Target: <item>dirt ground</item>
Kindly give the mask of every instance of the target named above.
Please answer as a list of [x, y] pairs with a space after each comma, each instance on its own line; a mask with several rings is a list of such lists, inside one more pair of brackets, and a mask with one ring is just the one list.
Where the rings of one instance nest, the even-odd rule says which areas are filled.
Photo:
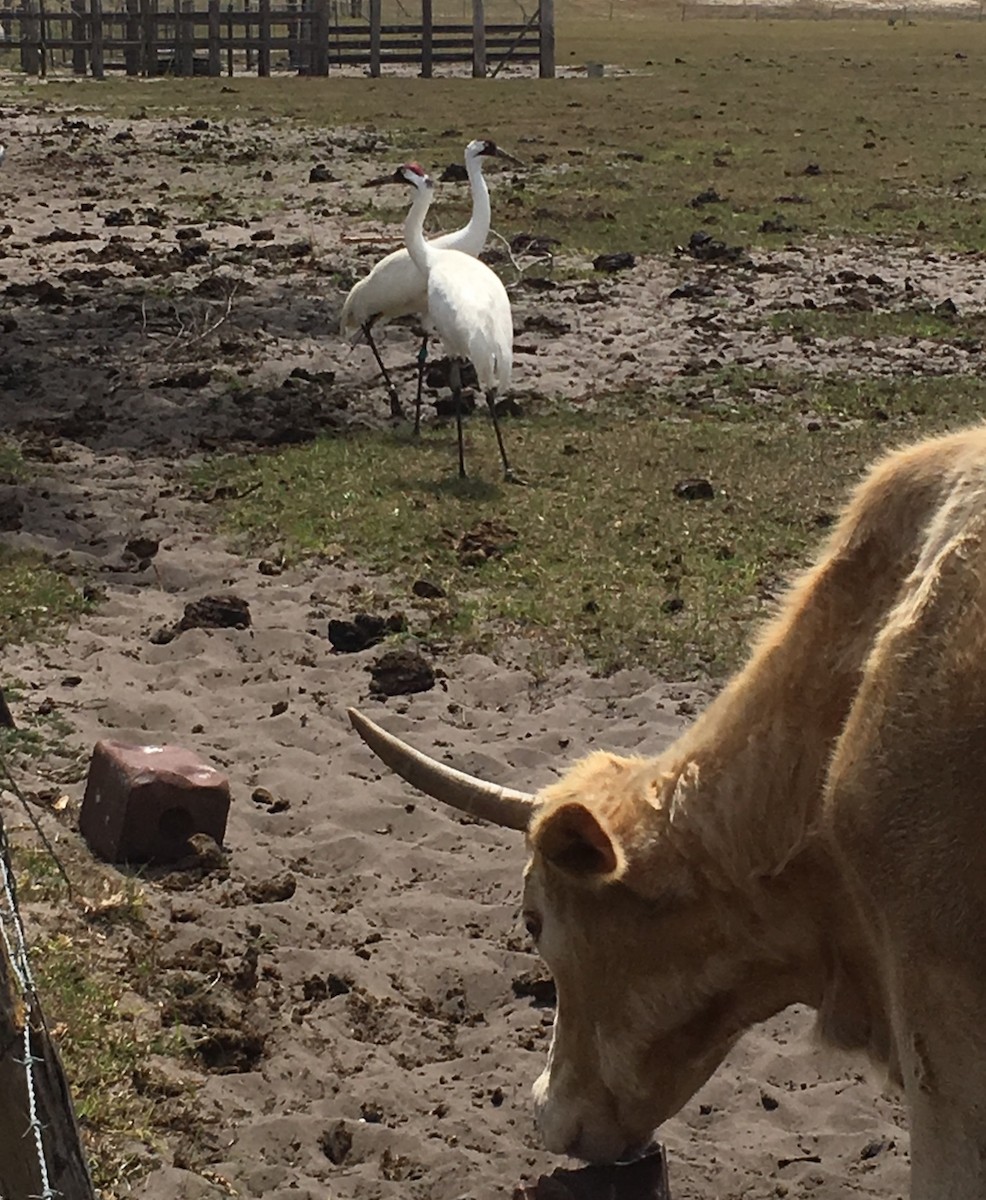
[[[9, 148], [0, 179], [0, 428], [21, 443], [34, 477], [8, 497], [6, 541], [43, 549], [103, 589], [104, 599], [62, 643], [6, 651], [3, 672], [26, 685], [20, 715], [54, 706], [84, 748], [101, 736], [188, 744], [229, 774], [234, 797], [226, 842], [229, 864], [173, 890], [149, 882], [155, 970], [186, 997], [164, 1008], [134, 995], [142, 1020], [186, 1027], [199, 1044], [192, 1117], [148, 1157], [142, 1200], [238, 1195], [272, 1200], [491, 1199], [559, 1164], [537, 1146], [528, 1094], [547, 1047], [552, 1015], [550, 986], [517, 921], [522, 847], [515, 837], [449, 816], [382, 775], [349, 730], [344, 709], [354, 703], [463, 768], [526, 789], [544, 783], [587, 747], [657, 752], [707, 698], [702, 688], [659, 681], [640, 669], [597, 680], [578, 664], [541, 677], [476, 655], [442, 658], [433, 690], [385, 701], [368, 695], [374, 651], [332, 653], [326, 623], [365, 607], [413, 609], [413, 598], [342, 559], [268, 573], [209, 533], [207, 502], [183, 482], [187, 456], [220, 447], [271, 447], [360, 423], [384, 424], [387, 408], [368, 350], [341, 345], [335, 327], [346, 288], [381, 252], [345, 239], [368, 228], [355, 217], [362, 180], [394, 165], [387, 146], [358, 130], [312, 135], [270, 120], [221, 127], [199, 119], [106, 121], [81, 112], [46, 115], [6, 103], [0, 90], [0, 138]], [[718, 362], [872, 374], [973, 372], [978, 351], [928, 342], [830, 343], [777, 335], [759, 323], [775, 307], [842, 303], [850, 294], [889, 308], [905, 297], [986, 308], [986, 278], [974, 257], [831, 245], [754, 255], [748, 265], [648, 260], [623, 273], [576, 279], [514, 286], [517, 401], [590, 407], [616, 385], [662, 383]], [[706, 1088], [665, 1129], [674, 1197], [899, 1196], [906, 1191], [907, 1141], [900, 1109], [850, 1063], [812, 1045], [809, 1014], [794, 1009], [749, 1034]], [[250, 605], [248, 629], [190, 629], [168, 641], [153, 636], [200, 596], [232, 592]], [[395, 325], [384, 338], [388, 361], [409, 364], [400, 381], [409, 395], [414, 332]], [[160, 543], [151, 565], [132, 546], [138, 536]], [[309, 182], [314, 165], [325, 164], [331, 181]]]

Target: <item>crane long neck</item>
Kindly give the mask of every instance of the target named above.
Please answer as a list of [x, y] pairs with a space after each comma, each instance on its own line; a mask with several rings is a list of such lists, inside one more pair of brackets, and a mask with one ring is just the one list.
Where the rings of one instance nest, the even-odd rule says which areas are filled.
[[424, 220], [433, 199], [433, 188], [425, 183], [416, 187], [411, 207], [407, 215], [404, 226], [405, 244], [412, 260], [427, 277], [432, 253], [423, 234]]
[[478, 240], [482, 247], [489, 233], [491, 222], [491, 212], [490, 195], [484, 175], [482, 157], [467, 158], [466, 167], [470, 184], [472, 199], [472, 209], [470, 219], [466, 227], [466, 232], [470, 237]]

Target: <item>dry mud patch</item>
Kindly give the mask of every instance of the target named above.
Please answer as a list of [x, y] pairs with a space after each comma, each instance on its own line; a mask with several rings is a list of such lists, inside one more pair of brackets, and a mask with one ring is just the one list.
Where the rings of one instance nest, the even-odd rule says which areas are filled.
[[[220, 1196], [487, 1199], [554, 1165], [532, 1135], [528, 1092], [548, 1045], [551, 991], [517, 924], [522, 848], [514, 838], [434, 809], [379, 772], [349, 731], [344, 708], [356, 702], [466, 769], [526, 788], [547, 782], [578, 752], [597, 746], [657, 752], [707, 698], [701, 687], [661, 682], [640, 669], [599, 680], [577, 664], [537, 678], [510, 656], [444, 655], [432, 690], [385, 701], [369, 699], [374, 650], [333, 654], [326, 627], [364, 605], [414, 615], [414, 598], [349, 563], [309, 563], [271, 575], [215, 538], [184, 484], [184, 459], [215, 447], [277, 445], [383, 420], [387, 409], [366, 349], [342, 347], [333, 332], [346, 287], [373, 260], [343, 238], [363, 228], [358, 182], [392, 161], [387, 146], [356, 130], [311, 137], [283, 124], [216, 126], [207, 121], [108, 121], [82, 112], [47, 117], [8, 106], [0, 110], [9, 156], [0, 179], [0, 428], [21, 446], [31, 469], [7, 540], [41, 548], [99, 586], [104, 601], [59, 643], [5, 651], [5, 673], [24, 681], [18, 716], [52, 708], [71, 724], [70, 741], [84, 751], [99, 736], [167, 739], [194, 746], [230, 774], [234, 799], [224, 857], [146, 883], [154, 958], [146, 991], [154, 1019], [186, 1037], [195, 1089], [173, 1131], [147, 1150], [147, 1176], [133, 1189], [147, 1200]], [[763, 318], [780, 307], [921, 304], [982, 311], [986, 291], [979, 257], [830, 244], [753, 254], [744, 264], [649, 259], [622, 273], [566, 279], [530, 269], [514, 290], [520, 406], [592, 408], [615, 390], [663, 387], [720, 364], [888, 376], [976, 372], [980, 348], [938, 341], [797, 339], [773, 333]], [[899, 1110], [849, 1064], [812, 1046], [807, 1013], [791, 1011], [749, 1034], [706, 1088], [666, 1130], [675, 1197], [901, 1195], [906, 1189], [906, 1137]], [[186, 602], [228, 592], [249, 605], [248, 628], [184, 629], [165, 641], [154, 633], [181, 620]], [[413, 362], [414, 331], [394, 326], [385, 337], [387, 360]], [[46, 818], [65, 844], [79, 848], [70, 824], [81, 790], [76, 782], [64, 822]], [[336, 181], [309, 183], [309, 169], [326, 161]], [[140, 1086], [166, 1089], [153, 1062]], [[133, 549], [136, 537], [157, 545], [151, 561]]]

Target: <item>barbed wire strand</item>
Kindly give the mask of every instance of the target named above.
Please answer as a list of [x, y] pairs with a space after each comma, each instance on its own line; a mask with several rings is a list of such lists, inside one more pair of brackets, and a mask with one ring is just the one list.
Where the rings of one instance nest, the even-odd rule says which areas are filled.
[[[0, 814], [0, 898], [6, 905], [0, 905], [0, 932], [11, 967], [25, 1003], [23, 1039], [23, 1065], [25, 1072], [29, 1122], [25, 1137], [33, 1135], [41, 1185], [41, 1193], [30, 1200], [53, 1200], [60, 1195], [51, 1185], [44, 1145], [44, 1126], [39, 1116], [35, 1083], [35, 1067], [44, 1061], [35, 1057], [32, 1044], [32, 1019], [44, 1020], [29, 960], [26, 937], [17, 902], [16, 885], [10, 861], [9, 844], [4, 823]], [[13, 940], [7, 926], [13, 930]], [[5, 774], [10, 777], [3, 762]]]

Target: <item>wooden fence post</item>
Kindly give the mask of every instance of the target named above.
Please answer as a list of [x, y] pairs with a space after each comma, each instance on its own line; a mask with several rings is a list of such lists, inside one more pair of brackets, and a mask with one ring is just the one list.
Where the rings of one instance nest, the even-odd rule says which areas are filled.
[[93, 78], [102, 80], [105, 76], [104, 49], [104, 32], [102, 6], [102, 0], [90, 0], [90, 39], [91, 71]]
[[175, 74], [184, 77], [194, 76], [194, 27], [192, 13], [192, 0], [176, 0], [175, 11]]
[[310, 23], [311, 41], [309, 58], [310, 72], [313, 76], [329, 76], [329, 0], [312, 0], [312, 18]]
[[233, 10], [232, 0], [227, 4], [226, 15], [227, 49], [227, 73], [228, 77], [232, 78], [234, 74], [234, 50], [232, 45], [234, 33]]
[[421, 52], [421, 78], [432, 78], [433, 72], [433, 7], [432, 0], [421, 0], [422, 31]]
[[271, 68], [271, 11], [270, 0], [259, 0], [259, 28], [258, 77], [269, 77]]
[[127, 14], [125, 24], [127, 45], [124, 52], [126, 75], [131, 77], [141, 74], [143, 52], [143, 40], [141, 35], [140, 12], [140, 0], [126, 0], [126, 10]]
[[370, 0], [370, 76], [377, 79], [381, 73], [381, 41], [382, 7], [381, 0]]
[[541, 0], [539, 8], [540, 15], [539, 22], [539, 78], [554, 78], [556, 69], [555, 54], [555, 29], [554, 0]]
[[156, 76], [158, 72], [157, 27], [157, 17], [156, 0], [139, 0], [140, 11], [143, 71], [146, 76]]
[[472, 71], [473, 78], [482, 78], [486, 76], [486, 49], [485, 26], [485, 13], [484, 0], [472, 0], [473, 24]]
[[208, 72], [211, 77], [219, 77], [221, 73], [221, 17], [220, 0], [208, 0]]
[[37, 0], [23, 0], [23, 15], [21, 21], [20, 61], [22, 70], [28, 75], [37, 76], [41, 73], [40, 52], [40, 25]]
[[47, 77], [48, 57], [47, 43], [48, 39], [48, 20], [45, 5], [45, 0], [39, 0], [39, 22], [38, 45], [38, 56], [39, 72], [42, 78]]
[[288, 17], [286, 25], [288, 48], [288, 64], [290, 69], [296, 70], [300, 67], [299, 44], [299, 36], [301, 32], [301, 27], [299, 21], [299, 5], [298, 0], [286, 0], [286, 6]]
[[73, 43], [72, 52], [72, 68], [75, 75], [85, 75], [88, 69], [86, 45], [88, 41], [85, 0], [71, 0], [71, 13], [70, 18], [71, 38]]
[[254, 65], [254, 49], [252, 45], [253, 29], [249, 16], [251, 9], [251, 0], [244, 0], [243, 8], [245, 17], [244, 28], [244, 36], [246, 44], [245, 53], [245, 65], [248, 72], [252, 70]]

